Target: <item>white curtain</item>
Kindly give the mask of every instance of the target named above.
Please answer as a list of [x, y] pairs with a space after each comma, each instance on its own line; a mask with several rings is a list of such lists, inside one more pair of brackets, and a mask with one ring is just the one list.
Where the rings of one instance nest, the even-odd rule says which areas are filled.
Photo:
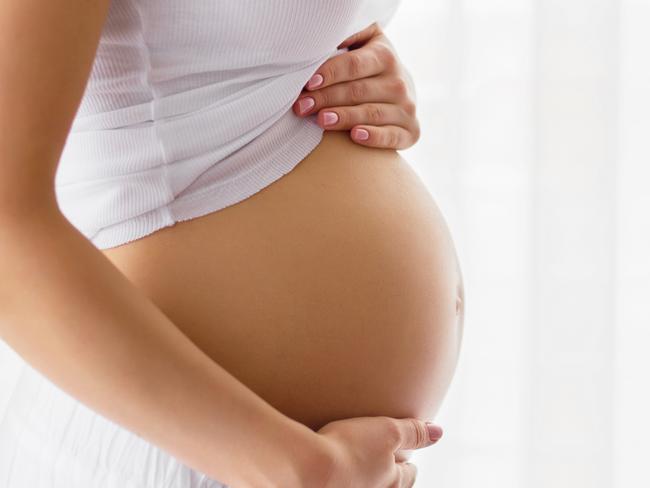
[[413, 455], [419, 469], [418, 488], [633, 488], [650, 486], [650, 146], [650, 0], [404, 0], [385, 31], [416, 81], [422, 136], [416, 146], [402, 152], [425, 181], [446, 217], [457, 245], [465, 280], [467, 306], [464, 344], [456, 376], [437, 419], [446, 431], [441, 443]]

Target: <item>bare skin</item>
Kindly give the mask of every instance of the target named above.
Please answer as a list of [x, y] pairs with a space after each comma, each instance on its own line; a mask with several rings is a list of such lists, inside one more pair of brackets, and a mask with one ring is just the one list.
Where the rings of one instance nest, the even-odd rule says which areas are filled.
[[292, 171], [250, 198], [225, 209], [166, 228], [129, 243], [102, 252], [159, 306], [202, 350], [283, 413], [316, 430], [332, 420], [361, 416], [385, 415], [393, 417], [434, 418], [455, 369], [462, 330], [462, 282], [453, 246], [446, 225], [429, 193], [408, 163], [395, 150], [364, 147], [353, 143], [345, 132], [326, 131], [320, 145]]
[[[399, 171], [394, 151], [372, 158], [368, 148], [347, 151], [349, 168], [332, 152], [325, 160], [337, 173], [320, 164], [306, 164], [257, 195], [229, 209], [175, 226], [102, 255], [60, 212], [55, 197], [54, 178], [64, 142], [81, 99], [108, 7], [109, 0], [11, 0], [0, 3], [0, 276], [0, 338], [50, 380], [83, 403], [215, 479], [237, 487], [411, 487], [415, 481], [415, 466], [400, 461], [399, 451], [431, 446], [423, 419], [380, 416], [352, 418], [329, 423], [316, 434], [292, 416], [313, 427], [351, 411], [433, 412], [450, 376], [459, 332], [454, 326], [455, 263], [434, 205], [405, 169]], [[323, 407], [300, 393], [319, 395], [314, 379], [321, 378]], [[405, 386], [382, 384], [386, 381], [403, 381]], [[363, 362], [377, 361], [375, 371]], [[346, 344], [361, 346], [353, 352]]]

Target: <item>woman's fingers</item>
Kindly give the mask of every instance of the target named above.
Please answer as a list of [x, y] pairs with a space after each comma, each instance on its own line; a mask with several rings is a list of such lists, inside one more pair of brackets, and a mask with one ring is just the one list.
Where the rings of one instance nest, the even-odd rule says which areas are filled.
[[331, 130], [350, 130], [351, 138], [362, 145], [381, 148], [405, 149], [413, 145], [420, 139], [420, 128], [418, 120], [410, 116], [402, 106], [385, 103], [367, 103], [358, 105], [323, 109], [317, 114], [317, 122], [321, 127]]
[[430, 446], [442, 437], [442, 428], [416, 418], [405, 418], [399, 419], [385, 416], [353, 418], [333, 421], [320, 428], [317, 432], [331, 449], [333, 463], [324, 486], [334, 488], [342, 486], [366, 486], [410, 488], [414, 485], [417, 472], [415, 464], [400, 460], [405, 457], [406, 451]]
[[389, 124], [402, 126], [410, 130], [415, 129], [416, 121], [406, 111], [403, 107], [387, 103], [374, 103], [374, 102], [351, 106], [335, 107], [330, 107], [323, 109], [318, 113], [317, 120], [318, 124], [325, 129], [340, 130], [348, 130], [355, 126], [360, 124], [369, 125], [385, 125]]
[[379, 126], [381, 127], [371, 126], [358, 126], [353, 128], [350, 133], [351, 139], [357, 143], [366, 146], [380, 148], [399, 149], [406, 149], [414, 145], [418, 139], [416, 135], [400, 126], [391, 125]]
[[307, 90], [320, 89], [334, 84], [368, 77], [380, 74], [387, 69], [386, 57], [384, 47], [375, 47], [376, 44], [369, 43], [358, 49], [342, 53], [330, 58], [322, 64], [312, 76], [305, 87]]
[[409, 88], [403, 78], [379, 75], [364, 79], [341, 83], [311, 92], [303, 91], [300, 96], [293, 105], [294, 111], [297, 115], [304, 116], [326, 107], [330, 107], [356, 105], [368, 102], [387, 102], [397, 104], [409, 105]]
[[401, 488], [412, 488], [415, 483], [417, 475], [417, 468], [414, 464], [406, 462], [404, 463], [396, 463], [395, 478], [394, 482], [390, 486], [398, 486]]
[[395, 451], [395, 461], [398, 462], [407, 462], [410, 458], [413, 452], [413, 450], [404, 449], [400, 449], [400, 450]]

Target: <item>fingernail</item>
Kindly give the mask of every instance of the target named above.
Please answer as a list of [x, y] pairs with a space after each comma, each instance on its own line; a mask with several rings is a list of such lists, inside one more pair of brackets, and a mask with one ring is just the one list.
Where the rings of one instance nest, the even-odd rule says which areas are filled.
[[301, 99], [300, 99], [298, 103], [299, 107], [299, 111], [302, 115], [303, 114], [310, 110], [315, 104], [315, 100], [311, 97], [305, 97]]
[[358, 128], [357, 128], [353, 130], [354, 134], [353, 135], [355, 139], [362, 140], [366, 140], [369, 138], [369, 134], [367, 130]]
[[323, 116], [323, 120], [325, 125], [331, 125], [336, 123], [339, 119], [338, 115], [334, 112], [324, 112]]
[[430, 439], [433, 443], [437, 442], [442, 436], [443, 435], [443, 431], [441, 427], [432, 423], [428, 422], [426, 422], [426, 424]]
[[307, 84], [307, 88], [311, 89], [319, 86], [323, 83], [323, 79], [322, 75], [318, 74], [314, 74], [309, 80]]

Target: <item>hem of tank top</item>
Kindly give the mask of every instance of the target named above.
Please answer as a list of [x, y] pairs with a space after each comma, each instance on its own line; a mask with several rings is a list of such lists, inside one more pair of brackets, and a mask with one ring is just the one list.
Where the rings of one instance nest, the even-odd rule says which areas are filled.
[[[192, 193], [181, 199], [176, 199], [165, 205], [144, 214], [99, 231], [91, 240], [96, 247], [103, 250], [129, 243], [144, 237], [164, 228], [172, 226], [179, 222], [190, 220], [221, 210], [251, 197], [294, 169], [322, 140], [324, 129], [315, 123], [311, 122], [300, 126], [301, 130], [297, 131], [292, 138], [285, 141], [270, 159], [225, 182], [219, 182], [196, 193]], [[214, 198], [217, 189], [225, 189], [226, 193], [219, 198]], [[161, 218], [167, 223], [159, 225]]]
[[[321, 141], [324, 130], [314, 123], [309, 122], [302, 126], [303, 130], [297, 132], [281, 146], [279, 150], [273, 153], [272, 158], [256, 165], [242, 173], [235, 178], [224, 182], [219, 182], [194, 193], [189, 194], [183, 198], [175, 200], [168, 205], [172, 210], [173, 216], [178, 222], [179, 216], [175, 209], [203, 200], [206, 196], [210, 197], [216, 189], [223, 187], [228, 188], [234, 182], [244, 183], [246, 188], [255, 188], [256, 193], [285, 175], [296, 167]], [[263, 186], [258, 186], [261, 181]], [[248, 198], [252, 193], [243, 198]], [[224, 197], [224, 201], [229, 199]], [[297, 139], [298, 143], [294, 144]]]
[[[294, 157], [298, 154], [303, 154], [303, 150], [309, 151], [305, 155], [312, 151], [316, 146], [311, 144], [316, 142], [316, 145], [321, 141], [324, 130], [313, 121], [308, 121], [305, 119], [306, 124], [300, 127], [301, 130], [292, 134], [290, 138], [283, 142], [282, 146], [271, 154], [271, 158], [265, 161], [258, 163], [232, 178], [222, 181], [217, 182], [204, 188], [175, 199], [168, 205], [172, 207], [182, 205], [183, 202], [191, 202], [197, 199], [202, 199], [204, 194], [209, 193], [220, 187], [225, 187], [229, 185], [234, 181], [248, 180], [250, 174], [264, 172], [269, 169], [269, 165], [276, 166], [286, 166], [287, 163], [280, 163], [276, 161], [280, 157]], [[290, 148], [297, 138], [298, 144], [292, 147], [301, 149], [301, 151], [291, 152], [286, 148]], [[291, 169], [302, 160], [293, 163]], [[307, 129], [312, 129], [315, 125], [316, 129], [308, 132]], [[316, 140], [311, 137], [312, 133], [316, 135]], [[304, 145], [304, 149], [300, 147]]]

